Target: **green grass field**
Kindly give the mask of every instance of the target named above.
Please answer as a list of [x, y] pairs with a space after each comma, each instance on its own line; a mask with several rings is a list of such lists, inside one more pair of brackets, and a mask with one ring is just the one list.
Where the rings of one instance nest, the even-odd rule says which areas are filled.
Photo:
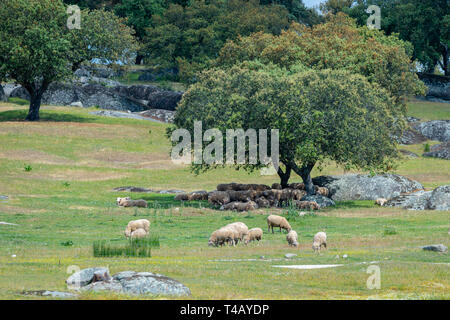
[[[319, 211], [317, 216], [298, 217], [289, 222], [299, 235], [300, 249], [289, 248], [285, 240], [286, 233], [264, 234], [262, 243], [236, 247], [212, 248], [207, 246], [208, 237], [213, 230], [230, 222], [241, 221], [252, 227], [266, 228], [266, 218], [269, 213], [286, 214], [284, 209], [257, 210], [249, 213], [224, 212], [213, 209], [206, 202], [180, 203], [173, 200], [173, 195], [147, 194], [131, 194], [134, 199], [142, 198], [151, 202], [148, 209], [118, 208], [115, 203], [116, 197], [130, 195], [124, 192], [113, 192], [114, 187], [137, 186], [158, 189], [213, 190], [218, 183], [231, 182], [273, 183], [278, 181], [277, 176], [260, 176], [257, 172], [249, 174], [231, 169], [222, 169], [195, 176], [188, 168], [174, 165], [169, 158], [170, 143], [165, 136], [166, 125], [138, 120], [104, 118], [90, 115], [91, 110], [59, 107], [43, 107], [40, 123], [23, 122], [27, 107], [9, 103], [0, 103], [0, 195], [8, 195], [10, 200], [0, 202], [0, 221], [18, 224], [20, 226], [0, 225], [0, 299], [35, 299], [39, 297], [21, 295], [22, 291], [43, 290], [66, 291], [67, 267], [75, 265], [81, 267], [108, 266], [112, 273], [128, 270], [157, 272], [179, 280], [192, 290], [192, 299], [450, 299], [449, 255], [423, 251], [419, 246], [442, 243], [449, 247], [449, 213], [441, 211], [419, 212], [377, 207], [370, 201], [356, 201], [340, 202], [336, 207]], [[152, 249], [152, 258], [103, 257], [94, 259], [92, 246], [94, 242], [103, 240], [124, 243], [123, 231], [128, 221], [138, 218], [150, 219], [152, 235], [159, 236], [160, 249]], [[427, 189], [450, 183], [450, 161], [420, 157], [416, 159], [404, 158], [395, 172], [420, 181]], [[450, 119], [450, 106], [446, 104], [412, 101], [409, 105], [410, 115], [425, 119]], [[366, 289], [368, 262], [375, 262], [381, 269], [381, 290]], [[313, 235], [322, 229], [327, 232], [329, 249], [320, 255], [314, 254], [311, 248]], [[280, 269], [273, 265], [344, 264], [336, 268], [313, 270]], [[80, 299], [103, 299], [136, 298], [106, 294], [81, 294]], [[314, 175], [343, 173], [342, 169], [330, 164], [321, 172], [315, 171]], [[401, 147], [422, 155], [424, 145]], [[290, 260], [283, 259], [285, 253], [297, 253], [297, 257]], [[294, 175], [292, 182], [301, 180]]]

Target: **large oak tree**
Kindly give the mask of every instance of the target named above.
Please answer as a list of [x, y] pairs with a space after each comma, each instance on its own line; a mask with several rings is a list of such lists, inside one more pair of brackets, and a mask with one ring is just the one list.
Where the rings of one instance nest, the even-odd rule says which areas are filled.
[[86, 10], [81, 12], [81, 29], [69, 29], [67, 23], [69, 16], [66, 11], [66, 7], [61, 0], [1, 0], [0, 5], [0, 81], [13, 80], [23, 86], [30, 95], [30, 103], [29, 112], [26, 119], [30, 121], [39, 120], [39, 112], [43, 95], [51, 83], [69, 78], [75, 70], [84, 62], [89, 62], [95, 59], [104, 64], [127, 64], [134, 58], [137, 47], [134, 38], [132, 29], [126, 25], [124, 20], [115, 16], [112, 12], [101, 10], [90, 11]]

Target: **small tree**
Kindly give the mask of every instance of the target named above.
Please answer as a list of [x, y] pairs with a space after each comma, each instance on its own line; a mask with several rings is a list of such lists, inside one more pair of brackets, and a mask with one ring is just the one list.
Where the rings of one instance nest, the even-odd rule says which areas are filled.
[[66, 12], [66, 8], [61, 0], [3, 0], [0, 4], [0, 80], [14, 80], [25, 88], [30, 93], [30, 108], [26, 119], [30, 121], [39, 120], [39, 111], [43, 94], [51, 83], [68, 78], [83, 62], [98, 59], [103, 62], [113, 64], [119, 62], [126, 64], [134, 55], [137, 49], [132, 30], [124, 24], [124, 21], [113, 14], [102, 10], [90, 12], [86, 10], [81, 13], [81, 29], [68, 29], [67, 24], [69, 16]]
[[[178, 108], [175, 122], [176, 128], [185, 128], [193, 135], [194, 121], [202, 120], [203, 130], [217, 128], [223, 132], [228, 129], [279, 129], [279, 156], [282, 166], [278, 170], [282, 186], [286, 188], [292, 171], [301, 176], [309, 194], [315, 193], [311, 177], [312, 169], [331, 160], [347, 169], [354, 168], [385, 171], [393, 167], [393, 162], [398, 155], [394, 136], [400, 134], [404, 125], [402, 113], [386, 90], [375, 84], [371, 84], [365, 77], [342, 70], [309, 70], [302, 66], [293, 67], [293, 73], [273, 66], [263, 66], [256, 62], [251, 62], [225, 70], [217, 69], [206, 71], [200, 77], [199, 82], [191, 86], [184, 96]], [[259, 164], [236, 165], [250, 171], [263, 165]], [[218, 166], [202, 164], [193, 167], [197, 170], [207, 170]]]

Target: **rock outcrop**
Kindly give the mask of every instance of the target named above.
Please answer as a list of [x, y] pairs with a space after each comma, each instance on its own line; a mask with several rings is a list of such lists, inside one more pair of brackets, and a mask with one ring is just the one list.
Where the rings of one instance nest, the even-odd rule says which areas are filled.
[[76, 273], [67, 279], [66, 283], [70, 284], [79, 279], [84, 279], [80, 284], [79, 289], [83, 291], [91, 291], [95, 292], [104, 291], [109, 291], [117, 293], [136, 295], [142, 295], [149, 294], [156, 295], [179, 296], [188, 296], [191, 294], [190, 289], [178, 281], [163, 275], [149, 272], [142, 272], [126, 271], [115, 274], [111, 277], [107, 269], [103, 268], [89, 268]]
[[397, 196], [403, 193], [411, 192], [423, 189], [423, 186], [418, 182], [396, 174], [385, 174], [372, 176], [359, 174], [346, 174], [348, 175], [336, 176], [320, 176], [313, 179], [313, 183], [318, 186], [328, 188], [330, 192], [330, 198], [335, 201], [358, 200], [375, 200], [378, 198], [384, 198], [389, 199]]
[[419, 79], [423, 81], [428, 88], [428, 92], [427, 93], [426, 98], [430, 100], [445, 101], [450, 101], [450, 77], [443, 76], [431, 74], [422, 73], [418, 73]]
[[429, 152], [424, 153], [423, 156], [427, 157], [431, 157], [443, 159], [450, 160], [450, 140], [446, 142], [442, 143], [431, 147]]
[[7, 99], [7, 97], [5, 93], [2, 85], [0, 83], [0, 102], [8, 100]]
[[386, 206], [397, 207], [412, 210], [450, 210], [450, 185], [445, 185], [437, 188], [432, 191], [420, 191], [407, 194], [402, 194], [387, 201]]
[[420, 123], [412, 124], [413, 129], [414, 129], [424, 136], [429, 139], [443, 142], [450, 141], [450, 120], [434, 120], [432, 121], [422, 122]]

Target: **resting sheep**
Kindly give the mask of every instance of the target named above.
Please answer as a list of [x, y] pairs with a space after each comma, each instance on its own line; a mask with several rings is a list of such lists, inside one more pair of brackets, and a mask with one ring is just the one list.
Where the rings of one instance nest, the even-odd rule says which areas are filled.
[[292, 230], [287, 234], [286, 239], [290, 247], [291, 246], [298, 247], [298, 235], [296, 231], [294, 230]]
[[319, 210], [320, 208], [320, 206], [316, 203], [318, 202], [312, 201], [295, 201], [295, 203], [298, 209], [304, 209], [315, 210]]
[[141, 219], [139, 220], [134, 220], [129, 222], [125, 230], [125, 235], [127, 238], [131, 236], [132, 232], [133, 232], [139, 229], [142, 229], [148, 234], [150, 226], [150, 222], [146, 219]]
[[328, 197], [329, 195], [329, 189], [325, 187], [316, 187], [316, 193], [323, 196]]
[[326, 241], [327, 237], [325, 232], [319, 232], [314, 236], [312, 248], [314, 252], [317, 251], [321, 252], [320, 251], [322, 246], [326, 248], [327, 248], [327, 243]]
[[230, 197], [227, 192], [221, 191], [213, 191], [208, 194], [208, 201], [209, 203], [217, 205], [217, 204], [222, 205], [224, 205], [230, 202]]
[[291, 226], [285, 218], [277, 215], [269, 215], [267, 219], [268, 229], [270, 233], [270, 229], [272, 229], [272, 233], [274, 233], [273, 228], [276, 227], [280, 227], [280, 233], [282, 228], [288, 232], [292, 230]]
[[246, 235], [244, 240], [245, 244], [248, 244], [250, 242], [255, 241], [255, 240], [259, 242], [262, 238], [263, 232], [261, 228], [253, 228], [249, 230], [247, 235]]
[[258, 208], [258, 206], [255, 202], [251, 201], [245, 202], [240, 202], [234, 201], [221, 206], [220, 210], [234, 210], [242, 212], [243, 211], [250, 211], [254, 210]]
[[376, 198], [375, 204], [376, 204], [380, 206], [384, 206], [388, 200], [384, 198], [378, 198], [377, 200]]
[[126, 207], [136, 207], [147, 208], [148, 204], [147, 201], [141, 199], [139, 200], [131, 200], [126, 198], [122, 198], [118, 204], [119, 206]]

